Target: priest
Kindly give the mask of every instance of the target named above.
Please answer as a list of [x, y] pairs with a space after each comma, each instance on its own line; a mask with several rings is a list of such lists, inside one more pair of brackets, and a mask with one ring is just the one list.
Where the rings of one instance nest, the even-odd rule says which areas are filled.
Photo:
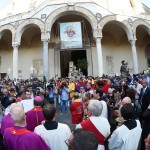
[[84, 129], [92, 132], [95, 133], [98, 139], [98, 149], [96, 150], [105, 150], [104, 146], [104, 142], [105, 138], [107, 138], [109, 136], [110, 132], [110, 125], [107, 119], [101, 116], [103, 107], [102, 103], [100, 101], [92, 99], [89, 104], [88, 107], [88, 113], [89, 119], [83, 122], [78, 125], [77, 124], [77, 128], [82, 128]]
[[14, 122], [11, 116], [11, 111], [12, 113], [13, 108], [18, 107], [20, 107], [15, 103], [14, 103], [10, 105], [10, 112], [6, 115], [3, 117], [1, 124], [1, 134], [3, 135], [6, 128], [11, 127], [14, 125]]
[[138, 148], [139, 143], [141, 135], [141, 131], [142, 131], [140, 123], [138, 120], [133, 119], [134, 117], [134, 107], [129, 103], [125, 104], [121, 107], [121, 116], [123, 117], [124, 121], [123, 125], [117, 128], [112, 134], [109, 140], [109, 150], [137, 150]]
[[72, 117], [72, 124], [78, 124], [82, 122], [83, 118], [83, 112], [84, 114], [83, 108], [83, 104], [79, 98], [79, 94], [80, 93], [76, 92], [74, 94], [74, 100], [71, 105], [70, 108], [71, 113]]
[[42, 111], [43, 101], [41, 97], [40, 96], [36, 96], [34, 99], [34, 108], [26, 113], [26, 119], [27, 125], [27, 129], [31, 131], [34, 131], [34, 128], [39, 125], [41, 124], [44, 119], [43, 113]]
[[45, 118], [45, 122], [41, 125], [37, 126], [34, 131], [36, 133], [42, 137], [43, 139], [52, 150], [68, 150], [68, 148], [65, 142], [65, 141], [69, 139], [69, 137], [71, 134], [70, 127], [69, 129], [68, 125], [60, 123], [56, 121], [55, 120], [56, 108], [51, 104], [46, 104], [43, 108], [43, 114]]
[[22, 108], [21, 107], [17, 107], [12, 110], [11, 115], [14, 121], [14, 126], [11, 127], [6, 129], [4, 132], [4, 140], [5, 146], [7, 150], [43, 150], [50, 150], [50, 149], [45, 142], [44, 142], [40, 136], [26, 129], [26, 123], [25, 119], [26, 117], [24, 112]]

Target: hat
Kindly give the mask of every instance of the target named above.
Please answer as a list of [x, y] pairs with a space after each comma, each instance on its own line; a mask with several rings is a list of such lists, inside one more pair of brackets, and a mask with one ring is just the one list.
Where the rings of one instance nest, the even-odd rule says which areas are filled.
[[34, 101], [38, 101], [39, 102], [43, 101], [41, 97], [40, 96], [36, 96], [34, 99]]

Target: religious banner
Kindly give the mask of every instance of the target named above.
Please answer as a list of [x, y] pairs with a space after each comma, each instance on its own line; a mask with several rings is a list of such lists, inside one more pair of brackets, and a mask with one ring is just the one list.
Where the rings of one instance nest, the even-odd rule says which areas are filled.
[[83, 47], [82, 40], [81, 24], [81, 22], [71, 22], [67, 23], [60, 23], [60, 35], [61, 45], [61, 49], [68, 49], [77, 48], [81, 48]]

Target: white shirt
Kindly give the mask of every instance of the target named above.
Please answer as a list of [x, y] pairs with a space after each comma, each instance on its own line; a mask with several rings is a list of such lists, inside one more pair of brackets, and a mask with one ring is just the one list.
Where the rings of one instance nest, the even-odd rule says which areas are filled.
[[138, 83], [136, 88], [135, 99], [135, 100], [139, 100], [139, 96], [141, 92], [141, 89], [144, 87], [142, 85]]
[[101, 100], [101, 102], [103, 106], [103, 108], [101, 116], [107, 119], [108, 119], [108, 110], [106, 102], [103, 100]]
[[60, 123], [58, 123], [58, 125], [57, 129], [52, 130], [48, 130], [43, 126], [45, 125], [40, 125], [35, 128], [34, 132], [42, 137], [43, 139], [46, 143], [51, 149], [52, 150], [68, 150], [68, 148], [65, 142], [68, 138], [69, 140], [69, 136], [71, 135], [70, 127], [69, 129], [68, 125]]

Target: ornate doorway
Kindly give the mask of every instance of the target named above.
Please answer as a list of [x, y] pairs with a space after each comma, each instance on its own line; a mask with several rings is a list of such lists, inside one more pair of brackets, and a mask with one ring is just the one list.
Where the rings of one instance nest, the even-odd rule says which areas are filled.
[[[61, 77], [67, 77], [69, 72], [69, 61], [73, 61], [75, 66], [76, 66], [78, 70], [77, 63], [77, 61], [80, 59], [87, 59], [86, 50], [73, 50], [71, 51], [61, 51], [60, 53], [60, 57], [61, 73]], [[84, 73], [83, 71], [84, 75], [87, 75], [87, 69]]]

